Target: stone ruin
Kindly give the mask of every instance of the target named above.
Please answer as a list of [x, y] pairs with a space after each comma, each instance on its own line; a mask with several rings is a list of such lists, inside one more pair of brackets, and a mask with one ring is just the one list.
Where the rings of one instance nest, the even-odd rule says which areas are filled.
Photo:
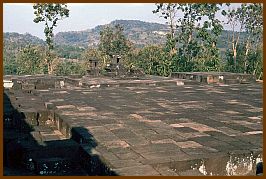
[[[238, 74], [190, 73], [175, 74], [171, 77], [146, 76], [142, 79], [123, 78], [121, 73], [113, 73], [110, 77], [99, 74], [96, 60], [91, 60], [89, 75], [87, 78], [79, 77], [38, 75], [34, 76], [4, 76], [4, 87], [4, 175], [122, 175], [126, 176], [137, 175], [164, 175], [168, 176], [189, 175], [254, 175], [255, 164], [263, 160], [262, 145], [263, 130], [262, 125], [262, 85], [255, 82], [252, 76], [242, 76]], [[115, 67], [123, 61], [115, 58], [112, 64], [111, 73], [121, 69]], [[18, 171], [10, 170], [13, 166]]]
[[87, 72], [88, 75], [93, 76], [98, 76], [100, 75], [99, 72], [100, 74], [99, 69], [98, 65], [99, 61], [99, 60], [95, 58], [91, 58], [93, 59], [89, 59], [89, 64]]
[[104, 77], [104, 76], [114, 78], [122, 78], [120, 79], [133, 78], [144, 77], [145, 75], [142, 69], [134, 69], [136, 70], [131, 69], [127, 69], [124, 64], [123, 59], [121, 55], [113, 55], [110, 63], [107, 64], [104, 68], [105, 73], [102, 73], [100, 72], [99, 61], [97, 58], [93, 58], [89, 60], [89, 64], [87, 72], [87, 76], [92, 77], [97, 77], [101, 76]]

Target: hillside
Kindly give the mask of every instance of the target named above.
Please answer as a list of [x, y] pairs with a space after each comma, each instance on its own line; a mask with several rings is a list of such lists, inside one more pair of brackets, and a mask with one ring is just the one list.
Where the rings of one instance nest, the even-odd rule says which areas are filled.
[[4, 60], [8, 60], [7, 61], [14, 59], [19, 51], [21, 49], [27, 46], [28, 45], [45, 45], [45, 42], [41, 39], [28, 33], [24, 34], [22, 34], [11, 32], [13, 33], [8, 32], [3, 34], [3, 50]]
[[[100, 32], [104, 27], [109, 26], [113, 27], [117, 24], [121, 25], [124, 29], [124, 34], [130, 41], [134, 43], [136, 47], [142, 47], [146, 45], [153, 44], [161, 44], [165, 43], [166, 37], [166, 33], [169, 32], [168, 26], [164, 24], [145, 22], [137, 20], [115, 20], [109, 24], [96, 26], [95, 28], [82, 31], [59, 32], [55, 36], [55, 43], [59, 45], [67, 45], [83, 47], [96, 47], [99, 42], [100, 36]], [[223, 49], [227, 47], [227, 35], [231, 33], [231, 32], [224, 29], [217, 44], [217, 48]], [[240, 39], [243, 39], [244, 33], [240, 34]]]
[[[95, 28], [82, 31], [59, 32], [55, 36], [55, 51], [59, 57], [66, 58], [79, 58], [82, 52], [88, 47], [96, 47], [99, 42], [100, 36], [100, 32], [104, 27], [109, 26], [114, 26], [119, 23], [124, 29], [124, 34], [135, 46], [140, 48], [147, 45], [156, 44], [164, 44], [166, 39], [165, 35], [169, 31], [167, 25], [157, 23], [153, 23], [145, 22], [137, 20], [115, 20], [109, 24], [96, 26]], [[29, 44], [34, 45], [45, 45], [45, 41], [42, 40], [28, 33], [24, 34], [14, 33], [4, 33], [4, 59], [7, 60], [15, 57], [15, 56], [19, 50]], [[232, 32], [224, 30], [218, 40], [217, 47], [224, 51], [227, 47], [227, 35]], [[244, 34], [241, 34], [240, 39], [243, 39]]]
[[[7, 61], [14, 60], [20, 49], [24, 48], [28, 45], [37, 45], [44, 46], [46, 45], [45, 41], [39, 38], [28, 33], [24, 34], [21, 34], [13, 32], [7, 32], [3, 34], [4, 49], [3, 47], [4, 59]], [[57, 44], [54, 49], [56, 54], [60, 57], [65, 58], [79, 58], [81, 53], [84, 51], [84, 48], [80, 48], [76, 46], [71, 45]]]
[[4, 41], [4, 45], [12, 44], [16, 44], [18, 46], [24, 46], [26, 44], [42, 45], [46, 44], [44, 43], [46, 42], [41, 39], [28, 33], [22, 34], [17, 33], [13, 32], [7, 32], [3, 34]]
[[117, 24], [121, 25], [124, 29], [124, 33], [126, 37], [138, 47], [142, 47], [148, 44], [161, 44], [165, 42], [165, 34], [168, 30], [167, 31], [168, 26], [163, 24], [145, 22], [137, 20], [115, 20], [109, 24], [96, 26], [95, 28], [82, 31], [60, 32], [55, 35], [55, 43], [59, 44], [70, 45], [81, 46], [85, 47], [90, 46], [96, 46], [99, 42], [100, 36], [100, 32], [104, 27], [109, 26], [113, 27]]
[[4, 52], [10, 53], [14, 53], [18, 51], [19, 49], [23, 48], [28, 45], [45, 45], [45, 41], [44, 41], [41, 39], [28, 33], [24, 34], [21, 34], [13, 32], [7, 32], [3, 34], [3, 40]]

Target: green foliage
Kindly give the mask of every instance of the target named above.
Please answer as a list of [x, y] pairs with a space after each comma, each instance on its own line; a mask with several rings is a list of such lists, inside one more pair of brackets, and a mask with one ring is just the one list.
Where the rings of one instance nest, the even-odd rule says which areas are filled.
[[84, 75], [86, 73], [86, 69], [85, 69], [83, 64], [81, 63], [72, 62], [66, 61], [62, 61], [64, 62], [60, 62], [56, 67], [55, 72], [56, 75], [63, 75], [61, 76], [67, 75], [65, 76], [70, 75]]
[[163, 54], [162, 53], [162, 48], [161, 48], [157, 46], [148, 46], [146, 47], [145, 47], [141, 50], [140, 51], [138, 55], [138, 59], [137, 64], [140, 68], [143, 68], [145, 73], [150, 75], [154, 75], [158, 73], [158, 71], [157, 69], [159, 65], [159, 61], [161, 60]]
[[154, 44], [159, 45], [164, 43], [165, 39], [164, 35], [159, 34], [155, 32], [167, 32], [167, 25], [164, 24], [145, 22], [137, 20], [115, 20], [108, 24], [104, 25], [99, 25], [94, 28], [82, 31], [78, 31], [60, 32], [56, 34], [54, 39], [55, 43], [59, 44], [83, 47], [97, 48], [97, 45], [100, 40], [100, 32], [104, 30], [107, 27], [113, 28], [118, 24], [124, 28], [123, 33], [127, 38], [129, 40], [133, 42], [135, 47], [140, 48], [144, 47], [146, 45], [150, 44]]
[[127, 69], [131, 70], [135, 70], [140, 68], [137, 63], [138, 59], [139, 51], [139, 49], [133, 49], [129, 51], [126, 56], [125, 56], [123, 61], [126, 68]]
[[34, 12], [35, 16], [34, 22], [36, 23], [45, 22], [44, 34], [45, 34], [46, 39], [46, 43], [48, 47], [48, 51], [46, 53], [46, 61], [48, 70], [48, 74], [52, 74], [53, 73], [52, 62], [53, 64], [53, 59], [51, 56], [51, 51], [54, 47], [53, 39], [54, 35], [53, 33], [54, 27], [58, 26], [57, 25], [57, 21], [69, 16], [69, 11], [66, 4], [54, 3], [38, 3], [33, 5]]
[[[124, 30], [123, 32], [127, 39], [134, 43], [134, 47], [138, 48], [142, 48], [148, 45], [162, 45], [166, 43], [165, 35], [157, 33], [167, 33], [169, 30], [167, 25], [163, 24], [152, 23], [132, 20], [121, 20], [112, 22], [107, 26], [113, 27], [116, 23], [120, 23]], [[101, 39], [99, 34], [107, 25], [101, 25], [89, 30], [79, 31], [60, 32], [56, 34], [54, 40], [57, 45], [63, 45], [79, 47], [87, 48], [88, 46], [91, 48], [97, 48], [97, 42]], [[227, 48], [227, 33], [231, 34], [232, 31], [223, 30], [220, 36], [218, 36], [217, 44], [216, 44], [219, 49], [223, 48]], [[240, 35], [240, 39], [242, 39], [247, 35], [243, 31]], [[179, 31], [176, 31], [175, 34], [179, 34]]]
[[[262, 76], [263, 67], [262, 62], [262, 50], [263, 14], [263, 9], [262, 4], [258, 3], [248, 3], [250, 4], [243, 3], [239, 8], [226, 11], [223, 12], [223, 15], [227, 17], [228, 21], [227, 23], [231, 25], [233, 31], [228, 42], [230, 49], [227, 50], [227, 56], [226, 54], [227, 63], [224, 70], [235, 72], [244, 73], [249, 73], [255, 75], [258, 79], [263, 77]], [[234, 28], [237, 24], [240, 25], [240, 31], [245, 31], [246, 35], [243, 39], [239, 39], [239, 32], [237, 35], [234, 31]]]
[[58, 26], [57, 25], [57, 21], [69, 16], [69, 11], [66, 4], [54, 3], [38, 3], [33, 5], [34, 10], [35, 18], [33, 21], [36, 23], [43, 22], [45, 22], [45, 26], [44, 31], [46, 39], [46, 42], [49, 48], [49, 49], [53, 49], [53, 37], [54, 37], [53, 33], [54, 27]]
[[[159, 13], [166, 21], [170, 27], [170, 32], [166, 25], [154, 23], [149, 23], [138, 21], [116, 20], [109, 24], [109, 26], [98, 26], [91, 30], [76, 32], [72, 32], [58, 33], [56, 40], [58, 42], [54, 48], [53, 41], [53, 31], [56, 26], [58, 21], [69, 16], [69, 11], [66, 4], [39, 3], [34, 5], [34, 10], [35, 16], [34, 23], [44, 22], [46, 26], [44, 30], [48, 47], [48, 51], [43, 48], [34, 46], [36, 44], [44, 46], [44, 43], [33, 37], [28, 34], [24, 35], [13, 33], [4, 33], [4, 47], [3, 52], [4, 60], [4, 74], [34, 74], [51, 72], [53, 70], [58, 75], [85, 74], [90, 59], [95, 58], [99, 60], [99, 64], [102, 70], [110, 62], [112, 55], [121, 55], [127, 69], [137, 69], [142, 68], [146, 74], [166, 76], [170, 75], [172, 71], [220, 71], [224, 70], [230, 72], [248, 73], [256, 75], [258, 78], [262, 78], [263, 66], [262, 44], [263, 21], [262, 15], [263, 9], [262, 4], [256, 3], [242, 4], [240, 8], [232, 9], [230, 4], [226, 3], [227, 9], [226, 8], [220, 13], [227, 17], [228, 23], [231, 27], [231, 31], [224, 31], [222, 23], [216, 16], [223, 4], [207, 3], [166, 3], [156, 4], [158, 8], [152, 12]], [[80, 62], [58, 59], [57, 57], [69, 59], [80, 59]], [[134, 49], [133, 45], [128, 39], [132, 40], [139, 49]], [[235, 26], [240, 26], [240, 32], [235, 31]], [[169, 32], [165, 37], [165, 32]], [[98, 48], [96, 48], [99, 40]], [[85, 50], [89, 45], [89, 49]]]
[[249, 73], [254, 75], [258, 78], [256, 79], [263, 79], [263, 49], [264, 48], [260, 47], [248, 54], [247, 63], [248, 63], [247, 68], [247, 73]]
[[[166, 45], [166, 49], [170, 54], [172, 63], [171, 69], [174, 71], [220, 71], [220, 60], [219, 53], [218, 49], [216, 45], [223, 28], [220, 21], [215, 17], [215, 13], [220, 9], [221, 4], [207, 3], [175, 3], [177, 4], [170, 3], [166, 4], [160, 3], [162, 4], [157, 4], [157, 9], [152, 12], [157, 13], [161, 13], [163, 18], [170, 19], [174, 16], [170, 14], [173, 12], [181, 14], [181, 17], [177, 18], [176, 23], [177, 32], [175, 36], [167, 39]], [[177, 53], [173, 54], [174, 48]]]
[[99, 50], [105, 54], [111, 57], [114, 55], [124, 55], [129, 51], [131, 47], [131, 43], [128, 41], [123, 33], [123, 29], [120, 25], [116, 25], [114, 28], [108, 27], [107, 26], [104, 30], [100, 32], [100, 37]]
[[98, 65], [100, 69], [102, 69], [108, 64], [106, 63], [110, 63], [111, 59], [110, 56], [107, 55], [98, 49], [92, 48], [90, 48], [88, 49], [81, 54], [81, 60], [85, 61], [84, 62], [83, 66], [84, 64], [87, 68], [89, 65], [89, 60], [96, 59], [98, 60]]
[[43, 65], [44, 58], [43, 49], [39, 46], [30, 46], [29, 44], [29, 46], [21, 50], [18, 55], [16, 61], [17, 70], [17, 74], [21, 75], [22, 74], [34, 75], [35, 74], [43, 74], [44, 64]]
[[40, 48], [41, 50], [41, 46], [45, 44], [45, 42], [38, 38], [27, 33], [26, 34], [10, 33], [6, 32], [8, 33], [4, 33], [4, 41], [3, 56], [3, 60], [4, 74], [6, 75], [13, 74], [17, 74], [18, 72], [18, 68], [17, 59], [22, 53], [24, 48], [29, 48], [29, 43], [31, 46], [31, 48], [36, 48], [37, 45], [39, 50]]
[[74, 46], [68, 45], [56, 45], [54, 48], [54, 53], [56, 53], [58, 57], [62, 58], [73, 59], [79, 59], [81, 58], [81, 54], [85, 51], [85, 48], [81, 47]]
[[236, 65], [236, 69], [234, 65], [233, 53], [231, 50], [227, 50], [226, 58], [225, 71], [239, 73], [246, 73], [255, 75], [257, 78], [258, 79], [262, 79], [263, 67], [263, 56], [262, 47], [259, 47], [256, 49], [251, 50], [248, 54], [247, 56], [245, 53], [246, 51], [245, 44], [240, 44], [237, 50], [238, 50], [238, 52], [236, 58], [238, 59], [238, 63]]
[[165, 52], [163, 47], [152, 45], [151, 46], [147, 46], [140, 50], [136, 51], [136, 50], [131, 52], [125, 57], [126, 65], [129, 69], [143, 69], [145, 73], [145, 74], [152, 75], [169, 76], [171, 72], [171, 60], [167, 53]]
[[4, 64], [3, 62], [4, 67], [3, 71], [4, 75], [13, 75], [17, 74], [17, 68], [18, 68], [15, 60], [9, 60], [8, 62], [4, 60]]

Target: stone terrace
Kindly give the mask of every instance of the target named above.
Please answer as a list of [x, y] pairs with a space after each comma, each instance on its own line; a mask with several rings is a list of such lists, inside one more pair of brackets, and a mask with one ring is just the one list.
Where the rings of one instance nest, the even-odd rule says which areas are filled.
[[[262, 84], [258, 83], [223, 85], [225, 84], [201, 84], [187, 80], [154, 78], [149, 77], [146, 82], [140, 83], [141, 80], [127, 81], [125, 86], [125, 81], [113, 80], [113, 84], [107, 81], [105, 87], [98, 85], [97, 80], [93, 83], [87, 79], [65, 79], [62, 88], [33, 89], [28, 93], [24, 93], [30, 104], [30, 97], [36, 101], [40, 101], [45, 105], [49, 115], [44, 121], [44, 126], [50, 122], [56, 126], [56, 131], [60, 133], [59, 137], [50, 140], [74, 139], [80, 146], [84, 154], [92, 158], [96, 155], [104, 166], [117, 175], [243, 175], [254, 175], [254, 165], [257, 160], [262, 159], [263, 136], [262, 115]], [[10, 89], [8, 93], [12, 100], [12, 96], [16, 97], [16, 105], [26, 106], [21, 90]], [[22, 101], [18, 100], [18, 96], [22, 96]], [[90, 170], [94, 167], [87, 166]], [[153, 80], [152, 84], [149, 80]]]

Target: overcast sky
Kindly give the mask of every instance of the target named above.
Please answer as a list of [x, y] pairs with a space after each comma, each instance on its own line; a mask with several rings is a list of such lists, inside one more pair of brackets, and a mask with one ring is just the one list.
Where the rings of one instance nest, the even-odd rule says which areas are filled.
[[[159, 18], [159, 14], [153, 14], [152, 11], [156, 9], [155, 3], [68, 3], [68, 7], [70, 11], [70, 16], [67, 18], [59, 22], [54, 32], [71, 31], [76, 31], [89, 29], [99, 25], [107, 24], [114, 20], [140, 20], [148, 22], [155, 22], [165, 24], [165, 20], [163, 18]], [[14, 32], [23, 33], [23, 34], [27, 32], [40, 38], [44, 39], [44, 34], [43, 32], [44, 24], [37, 24], [33, 22], [34, 17], [32, 4], [28, 3], [4, 3], [3, 16], [3, 28], [4, 32]], [[239, 4], [235, 4], [234, 6], [239, 6]]]

